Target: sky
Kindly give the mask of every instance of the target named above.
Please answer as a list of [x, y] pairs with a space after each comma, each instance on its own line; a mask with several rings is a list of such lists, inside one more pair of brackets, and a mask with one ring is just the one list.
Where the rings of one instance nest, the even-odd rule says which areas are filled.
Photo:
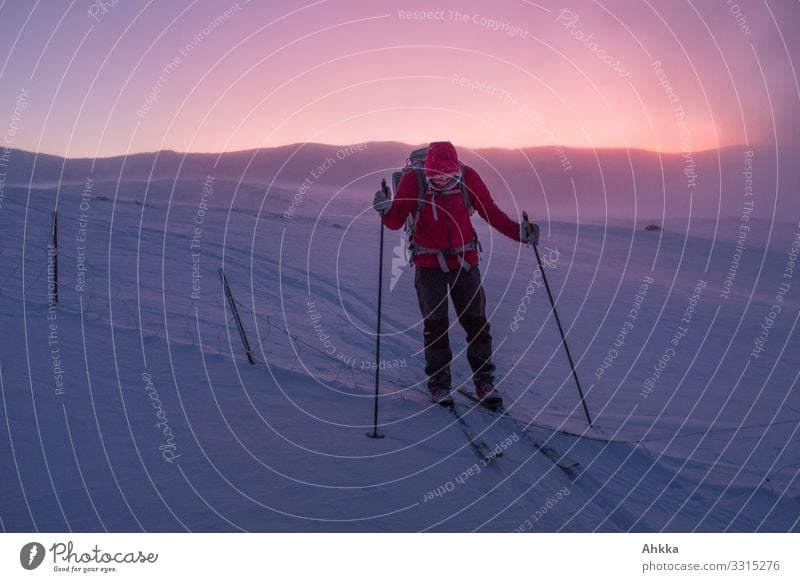
[[623, 147], [673, 152], [758, 143], [795, 144], [800, 133], [800, 4], [795, 0], [760, 1], [752, 0], [621, 0], [538, 2], [514, 0], [444, 2], [413, 0], [408, 2], [333, 0], [311, 2], [203, 0], [167, 2], [123, 0], [0, 0], [0, 137], [4, 146], [71, 157], [107, 156], [165, 149], [192, 152], [222, 152], [309, 142], [340, 144], [390, 140], [417, 143], [446, 138], [468, 148], [555, 145], [592, 148]]

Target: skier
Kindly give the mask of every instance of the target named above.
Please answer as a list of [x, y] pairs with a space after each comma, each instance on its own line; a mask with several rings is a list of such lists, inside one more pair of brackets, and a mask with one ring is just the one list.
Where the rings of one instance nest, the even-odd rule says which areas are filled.
[[448, 335], [448, 291], [459, 321], [467, 336], [467, 358], [471, 368], [477, 396], [484, 405], [494, 408], [502, 407], [502, 399], [494, 386], [495, 365], [492, 361], [492, 339], [486, 313], [486, 301], [478, 267], [480, 247], [470, 217], [473, 209], [496, 230], [516, 241], [531, 245], [538, 242], [539, 226], [524, 220], [517, 225], [495, 204], [485, 183], [474, 169], [459, 162], [456, 150], [450, 142], [433, 142], [428, 147], [422, 175], [410, 170], [400, 180], [394, 200], [382, 190], [376, 193], [372, 206], [382, 215], [385, 226], [393, 230], [401, 229], [410, 215], [413, 219], [413, 233], [412, 262], [415, 267], [415, 286], [424, 325], [424, 349], [429, 390], [433, 402], [445, 406], [453, 406], [450, 366], [452, 356]]

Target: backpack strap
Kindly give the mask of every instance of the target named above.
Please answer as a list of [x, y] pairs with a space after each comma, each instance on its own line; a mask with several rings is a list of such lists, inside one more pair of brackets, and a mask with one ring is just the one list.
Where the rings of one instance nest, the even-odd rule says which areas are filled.
[[461, 178], [459, 182], [460, 187], [464, 203], [471, 217], [474, 212], [474, 208], [472, 204], [469, 190], [467, 188], [466, 183], [465, 168], [464, 164], [460, 162], [459, 164], [461, 173]]
[[[473, 205], [472, 205], [470, 193], [466, 185], [465, 167], [463, 163], [460, 162], [461, 177], [460, 184], [463, 200], [470, 216], [473, 216], [475, 210]], [[482, 253], [482, 246], [478, 238], [477, 233], [473, 226], [473, 244], [477, 252]]]
[[427, 190], [427, 183], [422, 169], [414, 169], [417, 178], [418, 188], [417, 207], [415, 219], [415, 222], [419, 220], [424, 206], [424, 197]]
[[413, 171], [416, 175], [418, 187], [417, 202], [416, 212], [407, 218], [405, 227], [406, 237], [406, 250], [410, 265], [414, 263], [414, 259], [417, 253], [417, 246], [415, 240], [415, 236], [416, 226], [421, 216], [424, 205], [424, 198], [427, 188], [425, 177], [422, 169], [414, 168], [411, 163], [411, 157], [406, 166], [411, 169], [405, 171]]
[[436, 256], [440, 266], [440, 269], [444, 272], [449, 272], [445, 256], [455, 256], [460, 266], [465, 272], [469, 271], [471, 267], [469, 263], [464, 259], [463, 254], [469, 251], [478, 251], [478, 243], [476, 239], [460, 247], [450, 248], [434, 248], [415, 246], [415, 254], [432, 254]]

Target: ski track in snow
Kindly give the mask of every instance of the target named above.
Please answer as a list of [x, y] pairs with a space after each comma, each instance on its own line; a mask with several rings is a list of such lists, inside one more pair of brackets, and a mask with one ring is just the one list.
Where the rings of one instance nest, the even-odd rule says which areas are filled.
[[[374, 212], [349, 202], [335, 203], [317, 220], [313, 201], [307, 201], [290, 221], [281, 217], [287, 201], [280, 197], [257, 212], [212, 205], [203, 218], [198, 248], [191, 249], [197, 205], [117, 201], [112, 225], [112, 200], [95, 197], [88, 212], [79, 211], [77, 193], [62, 192], [58, 203], [60, 299], [55, 319], [48, 319], [47, 251], [54, 192], [11, 189], [0, 214], [0, 288], [2, 429], [0, 433], [0, 529], [11, 531], [797, 531], [800, 514], [800, 399], [796, 386], [800, 364], [796, 326], [800, 288], [787, 292], [759, 359], [749, 355], [779, 285], [796, 225], [773, 224], [769, 248], [747, 246], [728, 300], [719, 296], [735, 245], [735, 225], [720, 223], [718, 240], [683, 235], [678, 227], [654, 233], [619, 225], [551, 223], [541, 251], [557, 250], [556, 266], [546, 270], [596, 424], [588, 430], [544, 290], [535, 285], [524, 313], [518, 310], [535, 269], [533, 254], [479, 225], [485, 250], [482, 267], [491, 316], [500, 386], [510, 413], [524, 424], [547, 428], [548, 442], [581, 463], [568, 475], [523, 438], [511, 443], [495, 461], [484, 467], [450, 414], [428, 404], [425, 396], [420, 324], [411, 268], [402, 267], [394, 290], [387, 289], [399, 233], [386, 231], [382, 357], [391, 364], [382, 372], [380, 415], [382, 439], [365, 438], [372, 426], [378, 229]], [[493, 446], [516, 434], [519, 427], [508, 420], [468, 408], [464, 414], [481, 439]], [[647, 397], [641, 395], [647, 377], [671, 343], [698, 280], [706, 282], [688, 326]], [[248, 365], [217, 272], [223, 264], [257, 363]], [[468, 380], [463, 332], [451, 314], [455, 382]], [[76, 291], [79, 215], [86, 214], [86, 287]], [[635, 320], [626, 319], [644, 276], [653, 278]], [[63, 395], [55, 393], [54, 348], [64, 377]], [[198, 298], [192, 299], [193, 249], [200, 281]], [[621, 347], [613, 344], [626, 320], [634, 322]], [[612, 362], [597, 375], [610, 349], [617, 349]]]

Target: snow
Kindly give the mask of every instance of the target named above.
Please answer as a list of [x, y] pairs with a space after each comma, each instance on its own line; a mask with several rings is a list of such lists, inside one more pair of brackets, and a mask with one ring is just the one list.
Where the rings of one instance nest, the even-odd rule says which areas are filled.
[[[147, 178], [96, 181], [88, 207], [81, 208], [81, 181], [33, 187], [8, 186], [0, 213], [0, 392], [2, 400], [0, 435], [0, 524], [9, 531], [798, 531], [800, 521], [800, 418], [797, 284], [784, 275], [798, 223], [755, 219], [727, 299], [720, 294], [736, 248], [739, 219], [669, 218], [661, 231], [645, 231], [640, 218], [544, 221], [541, 253], [594, 422], [589, 429], [532, 253], [475, 222], [485, 249], [481, 269], [488, 297], [501, 390], [511, 414], [581, 464], [571, 472], [562, 471], [527, 441], [517, 424], [471, 408], [466, 399], [460, 409], [487, 444], [508, 443], [501, 457], [485, 467], [450, 414], [426, 402], [420, 324], [411, 269], [396, 260], [401, 233], [386, 230], [380, 421], [384, 439], [371, 439], [379, 224], [366, 196], [341, 196], [319, 185], [285, 218], [296, 189], [282, 181], [263, 196], [263, 184], [251, 183], [241, 204], [228, 195], [236, 180], [217, 178], [201, 216], [202, 175], [181, 180], [171, 195], [168, 180], [150, 197]], [[59, 213], [59, 305], [48, 310], [47, 247], [53, 206]], [[216, 270], [225, 270], [257, 362], [249, 366]], [[456, 323], [451, 333], [456, 381], [468, 380], [464, 335]], [[777, 303], [782, 311], [770, 319], [763, 352], [752, 358], [753, 343]], [[671, 355], [648, 392], [645, 383], [669, 348]], [[79, 291], [78, 250], [86, 252], [85, 288]], [[54, 353], [63, 372], [63, 393], [56, 387]], [[779, 302], [775, 297], [783, 282], [793, 283]], [[76, 240], [84, 227], [87, 243]]]

